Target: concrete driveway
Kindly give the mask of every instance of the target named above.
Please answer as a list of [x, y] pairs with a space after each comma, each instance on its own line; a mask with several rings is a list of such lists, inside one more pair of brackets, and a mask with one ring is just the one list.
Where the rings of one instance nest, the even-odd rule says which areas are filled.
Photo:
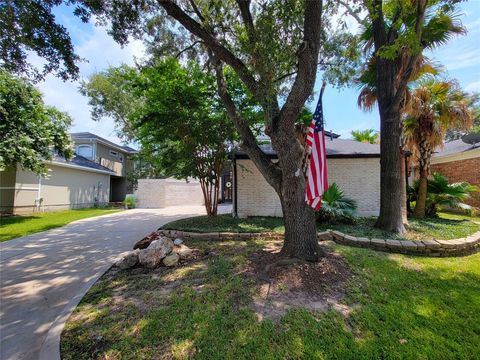
[[197, 206], [157, 209], [135, 209], [113, 214], [78, 221], [60, 228], [0, 243], [0, 360], [21, 359], [39, 359], [57, 360], [58, 354], [59, 338], [65, 321], [88, 289], [111, 265], [122, 252], [130, 250], [135, 242], [151, 231], [168, 222], [179, 218], [204, 214], [204, 207]]

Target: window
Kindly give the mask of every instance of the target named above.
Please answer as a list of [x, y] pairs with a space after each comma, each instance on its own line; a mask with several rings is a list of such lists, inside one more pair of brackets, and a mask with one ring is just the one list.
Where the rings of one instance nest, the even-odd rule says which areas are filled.
[[118, 153], [115, 151], [111, 150], [109, 151], [110, 155], [111, 155], [115, 157], [118, 157]]
[[118, 155], [120, 156], [118, 156], [120, 161], [123, 162], [123, 156], [120, 152]]
[[78, 145], [77, 147], [76, 154], [78, 155], [86, 158], [92, 160], [93, 156], [93, 149], [92, 145]]

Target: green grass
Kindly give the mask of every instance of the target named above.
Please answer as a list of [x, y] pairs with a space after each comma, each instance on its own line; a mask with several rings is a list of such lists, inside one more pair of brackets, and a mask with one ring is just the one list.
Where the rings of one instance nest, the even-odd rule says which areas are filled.
[[[355, 275], [348, 288], [344, 303], [354, 309], [346, 319], [333, 309], [326, 312], [313, 312], [300, 308], [293, 308], [277, 323], [267, 320], [259, 321], [248, 305], [255, 290], [250, 279], [237, 275], [244, 267], [250, 252], [266, 245], [263, 241], [247, 242], [194, 242], [192, 245], [215, 252], [215, 256], [200, 263], [167, 271], [135, 273], [121, 272], [107, 274], [89, 291], [67, 323], [61, 341], [62, 359], [150, 359], [154, 358], [243, 359], [476, 359], [480, 353], [480, 254], [459, 258], [442, 259], [434, 258], [419, 258], [375, 252], [367, 249], [349, 248], [335, 245], [335, 249], [345, 256]], [[161, 295], [167, 283], [180, 279], [184, 282], [168, 296]]]
[[0, 217], [0, 242], [10, 240], [19, 237], [63, 226], [73, 221], [112, 213], [119, 211], [117, 208], [86, 208], [84, 209], [69, 210], [52, 212], [38, 213], [27, 216], [18, 216]]
[[[359, 237], [399, 239], [419, 240], [426, 239], [453, 239], [465, 237], [477, 231], [480, 231], [480, 217], [474, 217], [460, 214], [440, 213], [439, 218], [431, 219], [409, 219], [409, 228], [407, 233], [403, 235], [399, 235], [384, 231], [374, 228], [375, 218], [360, 218], [356, 223], [351, 225], [341, 224], [317, 224], [318, 230], [334, 229]], [[212, 232], [216, 231], [225, 232], [284, 232], [283, 220], [281, 218], [267, 217], [252, 217], [244, 219], [233, 218], [231, 215], [220, 215], [215, 217], [201, 216], [178, 220], [169, 223], [163, 226], [164, 229], [172, 229], [196, 232]]]

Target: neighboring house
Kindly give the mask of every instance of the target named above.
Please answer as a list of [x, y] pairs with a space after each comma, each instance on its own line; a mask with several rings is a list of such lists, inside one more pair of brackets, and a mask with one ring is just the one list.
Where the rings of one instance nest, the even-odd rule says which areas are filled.
[[48, 175], [42, 178], [33, 173], [20, 168], [14, 169], [9, 169], [0, 172], [0, 213], [30, 213], [37, 210], [57, 210], [73, 208], [90, 207], [96, 205], [106, 204], [113, 201], [123, 201], [127, 192], [128, 186], [126, 175], [133, 167], [133, 162], [127, 158], [135, 153], [134, 149], [118, 145], [91, 133], [75, 133], [71, 135], [75, 145], [75, 155], [70, 161], [56, 155], [51, 161], [47, 161]]
[[[355, 200], [358, 206], [357, 213], [361, 216], [378, 216], [380, 205], [380, 147], [376, 144], [368, 144], [346, 139], [338, 139], [339, 135], [327, 132], [326, 141], [327, 164], [329, 184], [335, 182], [344, 192], [346, 196]], [[238, 217], [259, 216], [282, 216], [281, 204], [278, 196], [274, 190], [266, 181], [253, 163], [243, 151], [236, 151], [234, 156], [233, 173], [234, 183], [233, 200], [233, 211]], [[273, 161], [277, 161], [276, 152], [272, 149], [271, 144], [259, 145], [264, 153], [268, 155]]]
[[[466, 143], [460, 139], [452, 141], [446, 143], [443, 148], [433, 155], [431, 162], [431, 172], [439, 172], [448, 178], [449, 182], [459, 182], [466, 181], [473, 185], [480, 186], [480, 144], [473, 145]], [[465, 202], [472, 206], [480, 208], [480, 193], [473, 193], [471, 198]]]
[[137, 152], [137, 151], [127, 146], [122, 146], [114, 143], [94, 134], [87, 132], [73, 133], [70, 135], [75, 144], [75, 152], [76, 154], [103, 166], [115, 172], [110, 178], [110, 193], [109, 202], [116, 202], [123, 201], [127, 192], [133, 192], [127, 179], [127, 174], [133, 170], [134, 163], [129, 157]]

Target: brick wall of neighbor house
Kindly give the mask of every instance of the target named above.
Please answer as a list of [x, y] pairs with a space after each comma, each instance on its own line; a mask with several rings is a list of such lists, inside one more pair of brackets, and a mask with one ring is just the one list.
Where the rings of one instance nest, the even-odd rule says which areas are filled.
[[193, 182], [187, 183], [184, 181], [172, 179], [139, 179], [137, 189], [135, 193], [137, 197], [137, 206], [143, 208], [161, 208], [170, 206], [191, 205], [202, 205], [204, 204], [202, 191], [199, 182]]
[[[439, 163], [431, 165], [431, 172], [439, 172], [448, 178], [449, 182], [457, 182], [466, 181], [474, 185], [480, 186], [480, 157], [475, 158]], [[476, 207], [480, 207], [480, 193], [479, 192], [472, 194], [471, 198], [464, 202]]]
[[[329, 183], [335, 182], [344, 191], [345, 195], [357, 201], [358, 208], [357, 213], [361, 216], [374, 216], [378, 215], [380, 204], [380, 167], [378, 158], [337, 158], [327, 160], [329, 176]], [[237, 208], [238, 217], [259, 216], [282, 216], [281, 205], [278, 196], [273, 189], [265, 180], [251, 160], [237, 159], [237, 195], [238, 199]]]

